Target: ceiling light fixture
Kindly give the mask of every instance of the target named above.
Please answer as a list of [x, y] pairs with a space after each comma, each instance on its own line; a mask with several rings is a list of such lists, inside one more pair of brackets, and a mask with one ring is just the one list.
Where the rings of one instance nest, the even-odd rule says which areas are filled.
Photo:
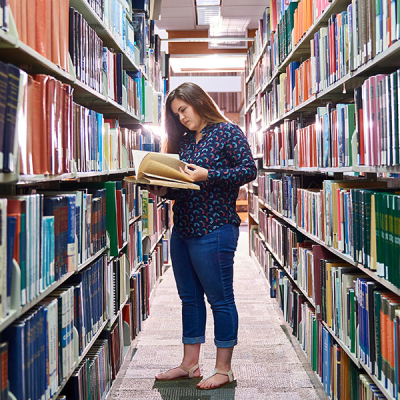
[[247, 28], [250, 22], [250, 18], [224, 18], [222, 17], [217, 20], [212, 22], [209, 27], [209, 37], [214, 39], [218, 38], [220, 39], [225, 38], [229, 38], [226, 40], [210, 41], [209, 48], [219, 49], [228, 48], [247, 48], [247, 41], [243, 40], [243, 38], [247, 38]]
[[196, 7], [197, 21], [197, 25], [201, 26], [208, 25], [214, 20], [219, 20], [220, 16], [221, 9], [219, 5], [217, 6], [206, 6]]
[[221, 5], [221, 1], [219, 0], [196, 0], [196, 5], [199, 6], [219, 6]]
[[214, 42], [216, 43], [228, 41], [232, 41], [232, 40], [236, 41], [253, 42], [255, 38], [241, 37], [236, 37], [232, 38], [231, 36], [226, 36], [228, 37], [218, 37], [212, 38], [208, 37], [204, 38], [164, 38], [166, 39], [161, 38], [161, 41], [166, 42]]

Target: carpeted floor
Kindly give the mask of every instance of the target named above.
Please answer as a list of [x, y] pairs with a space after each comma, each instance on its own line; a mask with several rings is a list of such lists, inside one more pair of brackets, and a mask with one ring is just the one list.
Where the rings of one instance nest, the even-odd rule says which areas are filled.
[[[167, 270], [153, 294], [150, 317], [144, 322], [143, 330], [134, 342], [111, 392], [109, 399], [156, 400], [156, 399], [175, 400], [300, 400], [327, 399], [315, 374], [311, 371], [295, 338], [288, 333], [275, 299], [269, 299], [269, 289], [260, 269], [248, 255], [248, 226], [242, 226], [237, 253], [235, 259], [235, 296], [239, 314], [239, 343], [234, 350], [233, 369], [236, 381], [222, 388], [208, 391], [201, 391], [196, 389], [197, 380], [183, 380], [167, 382], [155, 382], [154, 375], [180, 364], [182, 354], [180, 313], [181, 309], [171, 268]], [[202, 374], [206, 376], [214, 369], [215, 349], [213, 342], [213, 327], [212, 314], [208, 308], [207, 340], [201, 351], [200, 363]]]

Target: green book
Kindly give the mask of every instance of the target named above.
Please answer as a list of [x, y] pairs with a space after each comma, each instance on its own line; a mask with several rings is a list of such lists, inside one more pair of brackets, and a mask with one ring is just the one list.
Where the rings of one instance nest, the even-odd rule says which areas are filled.
[[318, 332], [317, 328], [318, 326], [316, 317], [313, 317], [313, 348], [312, 353], [313, 351], [312, 363], [312, 367], [314, 371], [317, 371], [318, 351]]
[[119, 251], [118, 244], [118, 234], [117, 213], [116, 190], [116, 182], [112, 181], [108, 181], [106, 182], [82, 182], [78, 185], [74, 182], [74, 188], [76, 189], [80, 188], [97, 189], [106, 189], [106, 229], [109, 236], [110, 244], [110, 256], [118, 256]]
[[394, 253], [394, 212], [392, 204], [393, 204], [393, 195], [387, 193], [384, 198], [385, 198], [387, 219], [387, 244], [386, 259], [388, 271], [388, 280], [394, 284], [394, 285], [398, 286], [398, 271], [394, 267], [394, 257], [393, 259]]
[[352, 153], [353, 155], [352, 142], [352, 138], [356, 128], [355, 123], [355, 104], [353, 103], [347, 105], [348, 117], [348, 129], [349, 133], [348, 142], [348, 153], [349, 157], [348, 166], [353, 166], [353, 160]]
[[382, 259], [382, 245], [381, 228], [382, 224], [381, 207], [381, 196], [378, 192], [375, 195], [375, 209], [376, 231], [376, 255], [377, 273], [378, 275], [383, 277], [384, 275]]
[[[396, 271], [400, 272], [400, 258], [398, 254], [398, 251], [400, 247], [400, 196], [398, 195], [394, 195], [393, 201], [394, 215], [394, 245], [393, 252], [394, 250], [394, 255], [393, 259], [395, 262], [393, 266], [394, 267]], [[399, 277], [396, 286], [400, 288], [400, 280]]]
[[150, 193], [146, 190], [141, 190], [142, 210], [142, 233], [143, 235], [147, 235], [149, 234], [148, 229], [149, 216], [148, 215], [148, 206], [149, 200], [148, 193]]
[[381, 220], [382, 218], [381, 227], [381, 232], [382, 260], [384, 267], [385, 275], [385, 279], [391, 281], [391, 277], [389, 277], [389, 270], [388, 266], [390, 261], [388, 255], [389, 246], [388, 245], [388, 217], [387, 200], [385, 194], [381, 194]]
[[351, 400], [358, 400], [360, 399], [359, 386], [360, 388], [359, 381], [359, 375], [358, 370], [354, 363], [350, 361], [349, 366], [350, 372], [349, 376], [350, 396]]

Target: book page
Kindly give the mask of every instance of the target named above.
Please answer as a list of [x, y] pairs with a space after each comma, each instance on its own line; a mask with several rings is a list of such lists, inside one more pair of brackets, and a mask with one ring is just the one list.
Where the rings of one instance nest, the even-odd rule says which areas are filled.
[[[152, 152], [139, 150], [134, 150], [132, 151], [135, 170], [135, 173], [138, 173], [141, 164], [143, 159], [148, 155], [150, 155], [149, 159], [153, 157], [151, 157]], [[158, 155], [159, 156], [155, 158], [159, 160], [164, 160], [165, 157], [176, 159], [179, 161], [179, 155], [177, 154], [156, 153], [155, 153], [153, 153]]]
[[[187, 175], [179, 171], [179, 167], [175, 168], [169, 165], [154, 160], [148, 159], [147, 160], [147, 156], [142, 162], [139, 171], [137, 175], [138, 179], [140, 179], [146, 174], [156, 175], [160, 178], [167, 178], [172, 179], [176, 181], [187, 182], [193, 182], [193, 179]], [[180, 163], [182, 161], [176, 160]], [[184, 163], [177, 165], [184, 165]]]
[[187, 189], [198, 190], [200, 189], [199, 185], [192, 183], [179, 181], [179, 182], [164, 179], [158, 179], [150, 177], [145, 177], [141, 179], [137, 179], [136, 177], [125, 177], [124, 179], [125, 181], [140, 184], [160, 186], [163, 186], [171, 188], [183, 189]]
[[179, 160], [179, 155], [175, 154], [167, 154], [154, 152], [138, 151], [133, 151], [135, 170], [137, 179], [142, 179], [145, 173], [155, 175], [160, 178], [167, 178], [183, 182], [193, 182], [193, 180], [185, 174], [180, 172], [179, 168], [184, 168], [186, 164], [183, 161]]

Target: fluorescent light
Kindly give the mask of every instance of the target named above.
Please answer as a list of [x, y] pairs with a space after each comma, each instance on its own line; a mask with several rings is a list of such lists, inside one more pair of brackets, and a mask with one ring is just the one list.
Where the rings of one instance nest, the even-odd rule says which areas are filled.
[[207, 6], [197, 7], [197, 25], [208, 25], [214, 21], [219, 19], [220, 17], [220, 7], [219, 5], [217, 6]]
[[222, 70], [231, 71], [243, 71], [246, 57], [246, 55], [235, 55], [225, 56], [214, 55], [210, 56], [178, 57], [170, 57], [170, 65], [174, 73], [180, 73], [192, 71], [224, 71]]
[[197, 0], [196, 3], [197, 6], [219, 6], [220, 4], [220, 0]]

